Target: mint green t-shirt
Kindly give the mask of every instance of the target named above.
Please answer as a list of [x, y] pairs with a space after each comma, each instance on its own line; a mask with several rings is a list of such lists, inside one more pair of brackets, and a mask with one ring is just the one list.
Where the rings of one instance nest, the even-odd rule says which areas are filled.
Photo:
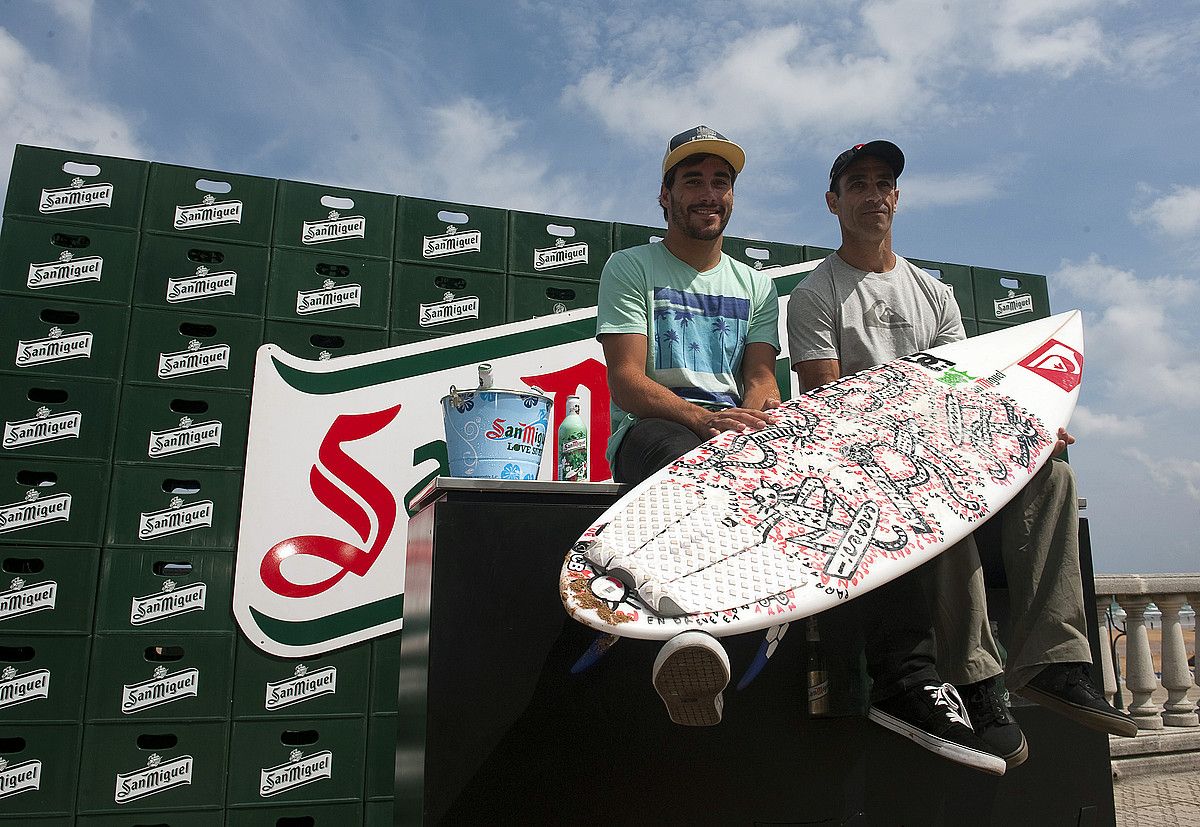
[[[615, 252], [604, 266], [599, 288], [597, 334], [634, 333], [647, 336], [647, 376], [684, 399], [710, 409], [741, 406], [743, 390], [741, 365], [746, 343], [766, 342], [779, 351], [778, 320], [778, 298], [771, 278], [723, 254], [717, 267], [701, 273], [672, 255], [662, 243], [652, 243]], [[606, 454], [611, 466], [619, 442], [636, 418], [613, 403], [610, 408], [612, 431]]]

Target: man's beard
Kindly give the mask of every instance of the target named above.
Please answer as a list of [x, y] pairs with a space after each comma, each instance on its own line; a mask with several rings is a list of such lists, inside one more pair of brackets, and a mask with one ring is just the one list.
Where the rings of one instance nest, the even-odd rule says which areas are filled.
[[676, 226], [687, 236], [694, 239], [708, 241], [714, 240], [722, 235], [730, 218], [730, 211], [726, 209], [720, 217], [719, 227], [713, 229], [694, 227], [691, 222], [694, 216], [679, 205], [674, 198], [670, 196], [670, 209], [672, 221], [672, 226]]

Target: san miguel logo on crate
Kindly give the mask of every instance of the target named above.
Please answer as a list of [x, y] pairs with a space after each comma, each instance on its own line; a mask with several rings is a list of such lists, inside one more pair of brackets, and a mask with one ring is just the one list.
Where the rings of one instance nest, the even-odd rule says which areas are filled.
[[222, 296], [236, 296], [237, 278], [237, 271], [210, 272], [208, 268], [202, 265], [197, 267], [194, 275], [180, 278], [168, 278], [165, 293], [165, 300], [173, 304], [193, 301]]
[[0, 756], [0, 799], [21, 793], [40, 789], [42, 762], [36, 759], [9, 766], [8, 760]]
[[18, 530], [70, 519], [72, 495], [65, 493], [42, 498], [36, 489], [30, 489], [26, 494], [24, 502], [0, 505], [0, 533]]
[[295, 667], [294, 676], [282, 680], [266, 683], [264, 709], [273, 711], [329, 694], [337, 694], [337, 667], [330, 666], [311, 671], [302, 663]]
[[94, 339], [93, 333], [85, 331], [65, 335], [60, 327], [52, 327], [45, 338], [18, 341], [14, 365], [23, 368], [81, 358], [90, 358]]
[[129, 685], [123, 685], [121, 707], [121, 712], [126, 715], [136, 714], [145, 710], [161, 706], [187, 698], [198, 696], [200, 674], [197, 668], [184, 669], [173, 673], [161, 665], [154, 669], [152, 679]]
[[228, 370], [230, 366], [231, 350], [229, 345], [221, 344], [204, 347], [199, 340], [194, 339], [189, 342], [187, 350], [169, 353], [159, 353], [157, 372], [158, 378], [164, 379], [216, 370]]
[[208, 448], [221, 446], [223, 423], [217, 420], [196, 423], [189, 417], [180, 417], [178, 428], [150, 432], [147, 456], [151, 458], [159, 458]]
[[305, 757], [301, 751], [297, 749], [290, 753], [288, 762], [273, 767], [260, 769], [260, 780], [259, 793], [261, 797], [267, 798], [325, 779], [332, 779], [332, 751], [324, 750]]
[[43, 406], [38, 409], [35, 418], [11, 422], [5, 422], [2, 443], [4, 449], [12, 450], [80, 436], [82, 421], [82, 414], [79, 410], [52, 414], [48, 407]]
[[588, 245], [585, 241], [568, 244], [561, 238], [557, 238], [553, 247], [548, 248], [534, 249], [533, 265], [535, 270], [540, 271], [579, 264], [588, 264]]
[[93, 281], [102, 281], [103, 258], [99, 256], [89, 256], [76, 259], [71, 251], [64, 250], [57, 261], [41, 263], [30, 263], [26, 283], [27, 288], [34, 290], [50, 288], [71, 284]]
[[10, 591], [0, 594], [0, 622], [40, 611], [55, 610], [58, 583], [52, 580], [28, 585], [22, 577], [14, 577], [10, 585]]
[[34, 700], [48, 698], [51, 675], [48, 669], [39, 669], [21, 674], [13, 666], [6, 666], [0, 674], [0, 709], [4, 709]]
[[205, 582], [198, 582], [179, 588], [174, 581], [168, 579], [163, 582], [160, 592], [140, 597], [134, 597], [131, 602], [130, 623], [134, 626], [141, 626], [192, 612], [205, 610], [207, 587]]
[[478, 230], [470, 230], [460, 231], [455, 225], [448, 225], [444, 235], [430, 236], [423, 236], [422, 251], [423, 258], [428, 259], [439, 258], [471, 252], [481, 252], [482, 238], [482, 232]]
[[338, 211], [330, 211], [327, 219], [313, 222], [303, 221], [301, 241], [307, 245], [318, 244], [353, 238], [365, 238], [366, 217], [360, 216], [341, 217]]
[[111, 208], [114, 191], [114, 186], [109, 183], [85, 184], [83, 178], [73, 178], [70, 186], [64, 188], [42, 189], [39, 204], [39, 213], [50, 214], [101, 207]]
[[185, 504], [181, 497], [173, 497], [168, 508], [152, 512], [144, 512], [139, 515], [139, 523], [138, 536], [140, 540], [146, 541], [193, 530], [212, 527], [214, 504], [212, 500], [203, 500]]
[[1006, 298], [994, 299], [994, 309], [996, 318], [1003, 318], [1024, 313], [1034, 313], [1034, 302], [1031, 294], [1017, 294], [1010, 289]]
[[114, 803], [123, 804], [163, 792], [174, 788], [192, 784], [194, 761], [192, 755], [184, 755], [164, 762], [159, 754], [155, 753], [148, 756], [146, 768], [116, 775]]
[[440, 302], [419, 305], [418, 324], [423, 327], [430, 327], [468, 319], [475, 319], [479, 318], [480, 300], [475, 296], [469, 296], [456, 298], [453, 293], [446, 292]]
[[296, 295], [296, 314], [301, 315], [308, 315], [351, 307], [360, 307], [363, 287], [356, 283], [338, 285], [333, 279], [326, 279], [320, 289], [305, 291], [298, 291]]
[[210, 194], [205, 196], [199, 205], [176, 206], [173, 225], [175, 229], [185, 230], [202, 227], [241, 223], [242, 219], [243, 203], [239, 200], [217, 202], [214, 196]]

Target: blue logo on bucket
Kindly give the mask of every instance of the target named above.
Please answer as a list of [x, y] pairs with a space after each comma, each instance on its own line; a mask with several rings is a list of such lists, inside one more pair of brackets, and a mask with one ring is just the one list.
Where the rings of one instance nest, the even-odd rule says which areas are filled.
[[549, 426], [551, 403], [548, 396], [523, 392], [489, 389], [468, 391], [456, 391], [442, 399], [450, 472], [451, 476], [502, 479], [536, 479]]

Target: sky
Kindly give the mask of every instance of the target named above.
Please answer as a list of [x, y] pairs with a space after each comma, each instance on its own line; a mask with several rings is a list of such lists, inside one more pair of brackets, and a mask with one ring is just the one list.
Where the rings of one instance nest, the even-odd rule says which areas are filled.
[[701, 123], [719, 130], [748, 151], [728, 233], [749, 238], [837, 247], [839, 229], [823, 203], [830, 164], [842, 148], [877, 137], [893, 140], [906, 152], [894, 246], [900, 255], [1046, 275], [1053, 309], [1084, 311], [1087, 364], [1071, 452], [1091, 529], [1095, 569], [1106, 572], [1200, 572], [1200, 361], [1200, 172], [1195, 145], [1200, 119], [1200, 0], [752, 0], [748, 2], [412, 2], [0, 0], [0, 192], [5, 190], [13, 145], [24, 143], [416, 196], [637, 224], [662, 224], [657, 202], [659, 167], [668, 136]]

